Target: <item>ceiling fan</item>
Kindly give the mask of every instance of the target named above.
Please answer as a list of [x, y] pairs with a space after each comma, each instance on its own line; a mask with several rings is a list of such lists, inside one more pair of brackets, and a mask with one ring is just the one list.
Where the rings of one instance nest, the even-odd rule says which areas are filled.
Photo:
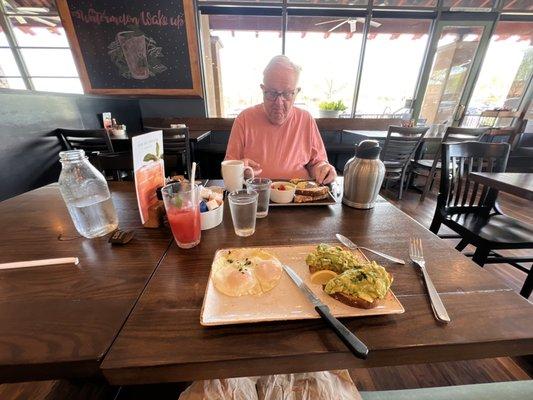
[[[355, 18], [349, 17], [347, 18], [339, 19], [321, 22], [315, 24], [315, 26], [339, 22], [341, 22], [336, 25], [327, 31], [331, 32], [343, 25], [347, 23], [350, 28], [350, 32], [352, 33], [356, 32], [357, 22], [364, 24], [366, 18], [358, 17]], [[370, 21], [370, 25], [373, 27], [378, 27], [382, 25], [381, 23], [374, 21]]]
[[43, 7], [29, 7], [19, 6], [16, 1], [10, 0], [3, 0], [6, 11], [17, 13], [25, 14], [24, 17], [18, 15], [14, 15], [14, 17], [18, 22], [19, 24], [24, 25], [28, 23], [26, 19], [31, 19], [44, 25], [51, 27], [56, 27], [59, 16], [53, 16], [39, 15], [42, 13], [46, 13], [50, 12], [49, 8]]

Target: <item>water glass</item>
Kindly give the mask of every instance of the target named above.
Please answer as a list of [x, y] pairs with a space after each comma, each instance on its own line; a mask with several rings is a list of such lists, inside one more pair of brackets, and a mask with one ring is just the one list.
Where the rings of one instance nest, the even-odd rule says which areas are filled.
[[244, 237], [251, 236], [255, 231], [258, 194], [256, 190], [246, 190], [242, 189], [229, 193], [228, 198], [233, 224], [236, 235]]
[[270, 192], [272, 181], [267, 178], [251, 178], [246, 181], [246, 186], [248, 190], [255, 190], [258, 194], [256, 218], [263, 218], [267, 216], [269, 208]]
[[198, 185], [191, 186], [189, 183], [173, 183], [166, 186], [161, 190], [168, 220], [175, 240], [178, 246], [185, 249], [192, 248], [200, 243], [201, 235], [201, 225], [199, 205], [199, 194]]

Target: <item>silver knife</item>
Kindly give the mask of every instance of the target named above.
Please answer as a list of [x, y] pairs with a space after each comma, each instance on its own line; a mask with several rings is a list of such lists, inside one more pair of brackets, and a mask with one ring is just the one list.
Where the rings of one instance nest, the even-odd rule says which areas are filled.
[[283, 265], [283, 268], [302, 293], [304, 293], [322, 319], [326, 321], [330, 327], [337, 335], [351, 352], [357, 357], [362, 359], [366, 359], [369, 351], [366, 345], [349, 330], [336, 318], [331, 313], [329, 307], [322, 302], [308, 287], [292, 268], [288, 267], [287, 265]]
[[342, 243], [349, 248], [354, 251], [358, 249], [362, 249], [370, 252], [377, 255], [396, 263], [404, 265], [405, 261], [401, 259], [382, 253], [365, 247], [359, 246], [358, 246], [349, 239], [346, 237], [342, 235], [337, 233], [336, 238]]

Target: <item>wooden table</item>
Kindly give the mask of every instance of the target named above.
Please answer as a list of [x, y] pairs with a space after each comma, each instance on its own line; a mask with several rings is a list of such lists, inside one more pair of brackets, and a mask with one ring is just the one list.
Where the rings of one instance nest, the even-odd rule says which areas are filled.
[[[211, 130], [190, 130], [189, 133], [189, 142], [191, 157], [191, 162], [195, 161], [196, 147], [200, 141], [207, 139], [211, 134]], [[121, 136], [110, 135], [111, 140], [113, 144], [115, 151], [131, 151], [131, 138], [138, 135], [145, 133], [143, 132], [136, 133], [127, 133]]]
[[[190, 130], [189, 135], [190, 141], [196, 143], [207, 138], [211, 134], [211, 130]], [[112, 142], [121, 143], [127, 141], [131, 141], [131, 138], [145, 133], [146, 132], [136, 132], [134, 133], [128, 133], [120, 136], [110, 135]]]
[[[78, 237], [56, 185], [47, 186], [0, 203], [0, 262], [76, 256], [82, 261], [77, 267], [70, 265], [0, 270], [0, 382], [23, 380], [87, 377], [99, 374], [99, 365], [139, 296], [169, 245], [171, 236], [167, 229], [144, 229], [141, 225], [133, 185], [125, 183], [110, 183], [113, 199], [122, 229], [135, 229], [135, 238], [125, 246], [113, 246], [107, 242], [107, 237], [90, 240]], [[64, 240], [57, 240], [62, 233]]]
[[471, 179], [474, 181], [482, 184], [510, 194], [530, 200], [533, 200], [533, 173], [491, 173], [473, 172], [469, 174]]
[[[247, 239], [234, 235], [228, 207], [223, 223], [214, 229], [203, 232], [200, 245], [190, 250], [182, 250], [173, 244], [154, 274], [101, 366], [105, 377], [113, 384], [137, 384], [334, 369], [352, 367], [366, 367], [529, 354], [533, 353], [533, 306], [497, 279], [389, 203], [379, 202], [372, 211], [355, 210], [339, 204], [327, 207], [272, 208], [267, 218], [258, 220], [255, 234]], [[395, 278], [393, 289], [407, 311], [401, 315], [345, 319], [344, 323], [370, 347], [369, 359], [364, 361], [355, 358], [321, 320], [276, 322], [207, 328], [200, 326], [200, 310], [213, 255], [220, 248], [247, 246], [264, 246], [332, 242], [337, 231], [361, 244], [408, 260], [408, 236], [417, 236], [423, 239], [428, 269], [452, 319], [449, 325], [441, 325], [434, 319], [425, 289], [417, 269], [410, 263], [404, 266], [385, 264]]]

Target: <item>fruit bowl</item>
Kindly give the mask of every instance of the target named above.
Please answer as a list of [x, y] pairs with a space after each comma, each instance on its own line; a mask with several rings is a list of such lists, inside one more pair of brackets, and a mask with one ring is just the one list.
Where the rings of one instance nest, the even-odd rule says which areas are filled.
[[291, 203], [294, 197], [296, 188], [295, 185], [289, 182], [274, 182], [271, 186], [270, 197], [271, 201], [276, 203], [283, 204]]

